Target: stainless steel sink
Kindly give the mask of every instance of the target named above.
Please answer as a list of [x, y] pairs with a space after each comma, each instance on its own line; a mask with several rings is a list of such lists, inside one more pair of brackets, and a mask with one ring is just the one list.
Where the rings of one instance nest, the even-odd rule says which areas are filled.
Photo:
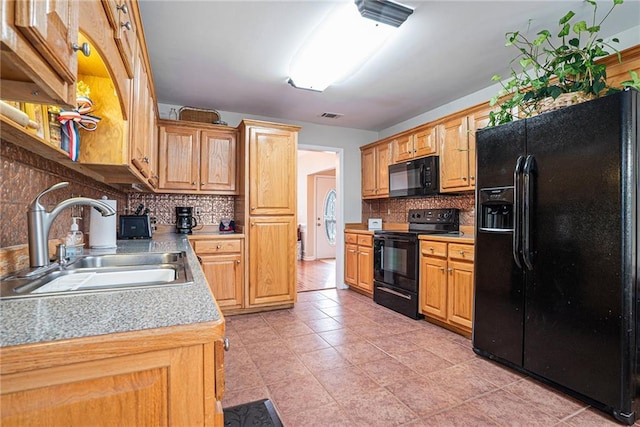
[[64, 266], [57, 266], [38, 275], [26, 277], [20, 273], [3, 279], [0, 283], [0, 298], [19, 298], [119, 290], [128, 289], [189, 285], [193, 283], [193, 277], [184, 252], [166, 252], [158, 253], [90, 255], [79, 258]]

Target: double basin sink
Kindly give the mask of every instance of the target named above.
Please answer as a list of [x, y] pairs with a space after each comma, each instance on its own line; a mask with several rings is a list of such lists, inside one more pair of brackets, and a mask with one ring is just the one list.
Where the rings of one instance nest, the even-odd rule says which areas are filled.
[[192, 273], [184, 252], [164, 252], [160, 253], [141, 253], [90, 255], [77, 258], [65, 265], [55, 264], [49, 267], [17, 273], [0, 280], [0, 298], [18, 298], [118, 290], [187, 285], [193, 283]]

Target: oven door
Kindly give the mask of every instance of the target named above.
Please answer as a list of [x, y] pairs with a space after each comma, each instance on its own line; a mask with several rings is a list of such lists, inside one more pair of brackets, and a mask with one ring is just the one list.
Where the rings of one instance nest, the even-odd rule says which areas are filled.
[[416, 236], [411, 234], [393, 233], [395, 234], [376, 234], [374, 237], [374, 281], [382, 282], [411, 292], [417, 292], [418, 269], [417, 254], [418, 256], [418, 240]]

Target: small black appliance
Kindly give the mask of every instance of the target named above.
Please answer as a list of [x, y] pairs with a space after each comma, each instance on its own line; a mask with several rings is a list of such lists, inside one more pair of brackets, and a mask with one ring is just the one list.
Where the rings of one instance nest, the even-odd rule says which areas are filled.
[[192, 230], [197, 224], [195, 217], [193, 217], [193, 207], [176, 207], [176, 232], [180, 234], [192, 234]]
[[426, 157], [396, 164], [390, 165], [388, 170], [389, 180], [389, 197], [418, 197], [431, 195], [435, 195], [439, 193], [439, 156], [428, 156]]

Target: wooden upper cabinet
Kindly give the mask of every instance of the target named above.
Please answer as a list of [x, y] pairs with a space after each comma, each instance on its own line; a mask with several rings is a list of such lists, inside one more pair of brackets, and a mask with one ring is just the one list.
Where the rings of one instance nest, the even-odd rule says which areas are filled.
[[36, 103], [57, 104], [68, 108], [75, 107], [75, 84], [77, 77], [77, 54], [72, 47], [78, 40], [79, 2], [68, 0], [51, 1], [31, 0], [18, 1], [0, 0], [2, 15], [2, 44], [0, 65], [1, 67], [2, 99]]
[[236, 163], [237, 143], [235, 133], [208, 131], [202, 131], [200, 139], [200, 154], [201, 164], [200, 189], [207, 191], [223, 191], [236, 192]]
[[397, 163], [401, 161], [411, 160], [414, 156], [414, 146], [413, 135], [409, 134], [404, 134], [392, 138], [391, 142], [393, 149], [393, 163]]
[[414, 158], [423, 157], [429, 155], [434, 155], [438, 153], [437, 128], [436, 126], [429, 126], [419, 129], [413, 134], [414, 148]]
[[199, 194], [237, 194], [237, 131], [233, 128], [204, 124], [199, 125], [194, 122], [164, 121], [160, 122], [158, 162], [159, 182], [158, 189], [170, 192], [183, 192]]
[[132, 16], [131, 0], [102, 0], [102, 2], [114, 32], [114, 37], [123, 62], [129, 77], [133, 78], [135, 74], [134, 69], [137, 41], [137, 31], [135, 21]]
[[362, 188], [362, 197], [366, 199], [387, 197], [389, 194], [389, 186], [388, 167], [391, 162], [392, 150], [392, 141], [384, 141], [380, 143], [361, 149]]
[[164, 189], [175, 189], [182, 190], [187, 189], [198, 190], [199, 168], [199, 142], [200, 132], [197, 130], [180, 127], [161, 126], [159, 133], [159, 188]]
[[73, 5], [71, 0], [53, 1], [30, 0], [15, 2], [15, 25], [37, 50], [52, 66], [66, 82], [72, 84], [76, 81], [77, 65], [77, 56], [71, 45], [77, 43], [78, 25], [78, 9]]
[[414, 159], [430, 155], [434, 155], [438, 153], [438, 145], [436, 135], [436, 127], [430, 125], [415, 130], [411, 133], [401, 135], [393, 137], [392, 141], [393, 151], [393, 164]]
[[438, 137], [440, 141], [440, 172], [441, 192], [448, 192], [467, 191], [473, 189], [470, 183], [470, 156], [468, 132], [468, 116], [454, 117], [446, 121], [438, 126]]
[[250, 126], [249, 131], [249, 203], [250, 215], [292, 215], [296, 213], [296, 172], [297, 132], [277, 128], [257, 127]]

